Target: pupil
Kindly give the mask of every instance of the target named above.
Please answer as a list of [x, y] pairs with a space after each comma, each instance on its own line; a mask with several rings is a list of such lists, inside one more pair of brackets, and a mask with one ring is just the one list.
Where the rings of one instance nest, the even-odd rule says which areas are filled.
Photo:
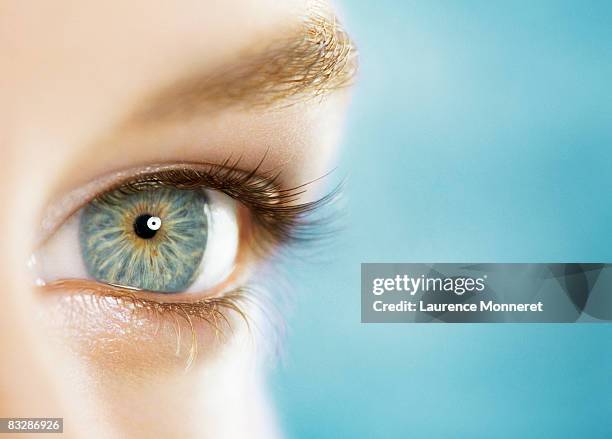
[[157, 231], [150, 228], [147, 223], [150, 218], [153, 216], [149, 214], [142, 214], [137, 217], [134, 222], [134, 231], [139, 238], [147, 239], [151, 239], [156, 235]]

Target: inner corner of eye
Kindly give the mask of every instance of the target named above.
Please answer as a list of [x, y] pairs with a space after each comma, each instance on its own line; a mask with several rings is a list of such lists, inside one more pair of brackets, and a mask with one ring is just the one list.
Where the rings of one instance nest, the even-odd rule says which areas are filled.
[[226, 281], [234, 270], [240, 244], [240, 239], [237, 201], [216, 190], [187, 189], [162, 186], [133, 190], [112, 190], [86, 204], [58, 229], [33, 256], [30, 263], [40, 284], [71, 279], [86, 279], [127, 288], [162, 293], [203, 293], [216, 288]]

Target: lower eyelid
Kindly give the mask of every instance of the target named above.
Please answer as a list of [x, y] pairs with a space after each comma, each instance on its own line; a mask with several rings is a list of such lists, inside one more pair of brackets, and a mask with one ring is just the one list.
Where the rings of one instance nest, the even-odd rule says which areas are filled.
[[241, 285], [245, 285], [253, 271], [250, 267], [236, 266], [233, 272], [223, 282], [208, 290], [195, 292], [163, 293], [104, 283], [92, 279], [68, 277], [47, 282], [39, 282], [38, 285], [45, 294], [54, 294], [73, 291], [85, 292], [101, 296], [117, 297], [132, 296], [137, 299], [161, 304], [170, 303], [193, 304], [203, 301], [220, 299], [233, 292], [241, 290]]
[[[135, 368], [144, 371], [151, 362], [151, 358], [157, 358], [154, 372], [158, 373], [165, 367], [171, 369], [187, 369], [196, 362], [205, 361], [224, 345], [229, 336], [248, 332], [248, 312], [243, 291], [230, 292], [222, 297], [190, 302], [160, 302], [143, 298], [124, 291], [114, 290], [107, 285], [78, 281], [60, 281], [45, 286], [44, 302], [48, 305], [45, 310], [45, 325], [65, 338], [68, 333], [67, 342], [80, 355], [90, 358], [94, 365], [105, 367]], [[76, 338], [68, 336], [75, 333], [80, 335]], [[117, 361], [117, 355], [121, 357], [122, 361]]]

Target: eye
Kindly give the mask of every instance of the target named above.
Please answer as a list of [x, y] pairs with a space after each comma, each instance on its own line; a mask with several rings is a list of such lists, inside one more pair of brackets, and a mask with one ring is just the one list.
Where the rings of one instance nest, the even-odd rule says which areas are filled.
[[260, 170], [263, 160], [250, 171], [238, 169], [239, 160], [233, 163], [229, 159], [221, 164], [185, 164], [150, 165], [102, 176], [79, 188], [75, 188], [50, 204], [42, 217], [43, 241], [34, 252], [29, 264], [36, 277], [36, 283], [48, 291], [93, 293], [99, 296], [130, 297], [155, 305], [182, 306], [181, 313], [190, 305], [206, 309], [221, 304], [222, 299], [244, 297], [246, 291], [254, 292], [265, 278], [257, 276], [259, 267], [270, 258], [288, 256], [286, 249], [296, 250], [329, 234], [336, 211], [323, 212], [340, 195], [341, 185], [314, 201], [299, 203], [309, 183], [283, 189], [277, 171], [264, 172]]
[[146, 184], [135, 187], [114, 189], [93, 199], [72, 216], [35, 255], [36, 266], [40, 284], [65, 279], [88, 279], [116, 286], [160, 293], [205, 292], [221, 284], [233, 271], [239, 245], [239, 231], [236, 200], [219, 191], [200, 188], [184, 188]]

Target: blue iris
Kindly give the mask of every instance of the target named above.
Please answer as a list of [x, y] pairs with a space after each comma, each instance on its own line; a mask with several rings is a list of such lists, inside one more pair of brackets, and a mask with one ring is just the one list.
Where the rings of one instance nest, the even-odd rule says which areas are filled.
[[207, 202], [204, 192], [199, 190], [186, 190], [167, 187], [157, 187], [138, 190], [114, 190], [90, 202], [83, 210], [80, 222], [79, 238], [83, 260], [90, 276], [101, 282], [152, 291], [169, 293], [183, 291], [194, 281], [199, 271], [207, 241], [208, 231]]

